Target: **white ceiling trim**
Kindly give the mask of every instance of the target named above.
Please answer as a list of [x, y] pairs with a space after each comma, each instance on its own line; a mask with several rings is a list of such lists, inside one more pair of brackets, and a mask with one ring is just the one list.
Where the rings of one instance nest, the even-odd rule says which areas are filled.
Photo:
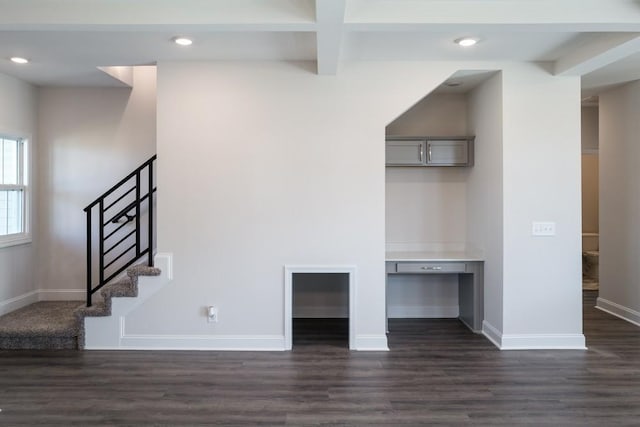
[[346, 23], [396, 23], [401, 24], [424, 23], [459, 23], [462, 16], [467, 24], [497, 24], [501, 23], [514, 24], [568, 24], [589, 22], [594, 23], [638, 23], [640, 19], [640, 6], [636, 0], [421, 0], [349, 0], [346, 18]]
[[554, 71], [554, 75], [584, 75], [620, 60], [640, 51], [640, 33], [629, 34], [623, 33], [619, 34], [600, 35], [596, 40], [591, 40], [588, 44], [584, 44], [574, 49], [568, 54], [558, 59], [555, 64]]
[[308, 0], [134, 0], [93, 0], [89, 1], [49, 0], [0, 0], [0, 25], [69, 25], [86, 24], [98, 26], [105, 25], [142, 25], [169, 24], [186, 25], [209, 24], [257, 24], [276, 23], [285, 24], [314, 22], [314, 0]]
[[317, 43], [317, 73], [321, 75], [335, 75], [337, 72], [343, 40], [344, 17], [346, 4], [346, 0], [318, 0], [316, 3], [316, 9], [317, 31], [316, 37]]

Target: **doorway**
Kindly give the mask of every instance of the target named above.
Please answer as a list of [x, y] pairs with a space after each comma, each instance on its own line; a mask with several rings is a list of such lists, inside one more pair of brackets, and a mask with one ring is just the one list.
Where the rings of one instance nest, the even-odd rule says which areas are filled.
[[582, 190], [582, 285], [583, 291], [599, 291], [599, 285], [599, 113], [597, 97], [591, 97], [582, 102], [581, 115], [581, 137], [582, 153], [581, 158]]

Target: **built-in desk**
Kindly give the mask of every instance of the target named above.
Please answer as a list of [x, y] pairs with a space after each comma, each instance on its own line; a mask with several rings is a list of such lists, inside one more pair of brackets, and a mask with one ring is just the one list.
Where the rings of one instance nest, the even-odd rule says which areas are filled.
[[[386, 276], [401, 274], [458, 274], [459, 319], [475, 333], [481, 333], [484, 313], [484, 296], [483, 275], [484, 260], [475, 254], [463, 252], [386, 252]], [[388, 279], [387, 281], [387, 294], [388, 292]]]

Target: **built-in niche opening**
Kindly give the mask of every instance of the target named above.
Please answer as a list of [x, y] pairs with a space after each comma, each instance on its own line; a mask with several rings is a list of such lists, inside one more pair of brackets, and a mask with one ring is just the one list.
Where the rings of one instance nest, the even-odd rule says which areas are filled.
[[348, 273], [297, 273], [293, 275], [292, 298], [293, 317], [292, 332], [292, 346], [303, 345], [324, 344], [333, 346], [348, 347], [349, 298], [348, 289]]
[[[474, 138], [474, 160], [471, 165], [462, 167], [420, 167], [416, 165], [390, 163], [385, 170], [385, 234], [387, 259], [399, 254], [427, 254], [429, 259], [445, 259], [453, 253], [460, 254], [461, 259], [481, 259], [493, 274], [502, 249], [493, 243], [502, 227], [500, 210], [502, 194], [495, 190], [502, 185], [500, 171], [502, 123], [501, 109], [502, 89], [501, 74], [495, 70], [465, 70], [457, 72], [389, 123], [385, 129], [385, 139]], [[459, 277], [451, 274], [390, 274], [387, 283], [387, 313], [390, 318], [402, 319], [455, 318], [460, 316]], [[483, 300], [498, 301], [502, 291], [497, 289], [487, 297], [482, 296]], [[485, 231], [495, 230], [494, 235]], [[420, 156], [426, 155], [421, 149]]]
[[319, 267], [285, 267], [285, 341], [287, 351], [299, 346], [318, 345], [327, 345], [354, 349], [355, 267]]

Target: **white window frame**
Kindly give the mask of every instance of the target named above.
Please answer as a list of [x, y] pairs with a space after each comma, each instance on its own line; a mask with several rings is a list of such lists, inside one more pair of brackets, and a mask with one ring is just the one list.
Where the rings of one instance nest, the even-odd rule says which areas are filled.
[[32, 239], [31, 232], [31, 217], [30, 213], [31, 201], [30, 180], [31, 151], [28, 137], [18, 136], [10, 134], [0, 134], [0, 139], [9, 139], [18, 141], [18, 184], [0, 184], [0, 190], [17, 190], [22, 191], [23, 198], [22, 199], [23, 204], [22, 209], [22, 220], [23, 228], [22, 232], [4, 235], [0, 235], [0, 248], [2, 248], [31, 243]]

